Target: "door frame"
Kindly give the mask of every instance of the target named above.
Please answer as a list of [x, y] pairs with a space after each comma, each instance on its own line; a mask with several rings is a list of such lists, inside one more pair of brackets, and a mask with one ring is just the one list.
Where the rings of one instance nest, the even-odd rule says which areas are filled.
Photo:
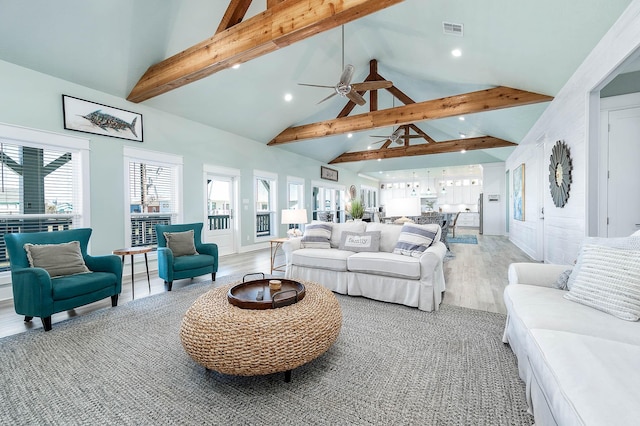
[[232, 228], [232, 245], [231, 252], [225, 254], [238, 254], [241, 241], [240, 228], [241, 230], [241, 216], [239, 206], [239, 193], [241, 174], [240, 170], [228, 167], [204, 164], [203, 169], [203, 205], [204, 209], [203, 214], [205, 228], [203, 232], [206, 232], [208, 220], [208, 208], [207, 204], [208, 196], [207, 180], [213, 175], [231, 179], [232, 185], [232, 207], [233, 211]]

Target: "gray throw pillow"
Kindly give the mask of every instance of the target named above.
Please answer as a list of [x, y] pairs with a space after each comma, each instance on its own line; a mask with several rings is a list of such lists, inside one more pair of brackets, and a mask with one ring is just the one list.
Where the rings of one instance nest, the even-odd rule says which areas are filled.
[[51, 277], [70, 275], [74, 274], [91, 272], [87, 267], [81, 253], [79, 241], [72, 241], [67, 243], [37, 245], [28, 243], [24, 245], [28, 260], [31, 267], [36, 267], [45, 269]]
[[194, 242], [194, 231], [192, 230], [181, 232], [164, 232], [163, 234], [167, 242], [167, 246], [173, 253], [174, 257], [178, 257], [188, 255], [197, 255], [197, 253]]
[[304, 236], [301, 240], [301, 248], [308, 248], [331, 249], [330, 242], [332, 226], [330, 223], [318, 222], [313, 223], [305, 226]]
[[415, 257], [420, 257], [424, 252], [434, 241], [439, 240], [440, 234], [440, 226], [436, 224], [428, 224], [424, 225], [412, 224], [404, 224], [395, 247], [392, 253]]
[[573, 269], [567, 269], [561, 274], [553, 285], [554, 288], [562, 290], [569, 290], [568, 283], [572, 270]]
[[378, 252], [380, 243], [381, 231], [361, 232], [363, 233], [342, 231], [339, 249], [342, 250], [346, 250], [356, 252]]

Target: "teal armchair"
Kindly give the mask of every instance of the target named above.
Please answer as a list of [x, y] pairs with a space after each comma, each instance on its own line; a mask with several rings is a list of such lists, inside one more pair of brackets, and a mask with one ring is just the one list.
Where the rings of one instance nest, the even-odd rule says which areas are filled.
[[[122, 274], [122, 264], [119, 257], [114, 255], [92, 256], [87, 254], [87, 247], [92, 230], [88, 228], [61, 231], [26, 233], [9, 233], [4, 235], [10, 262], [14, 305], [16, 313], [25, 316], [25, 321], [29, 322], [35, 317], [40, 317], [45, 331], [52, 330], [51, 315], [62, 311], [69, 310], [109, 297], [113, 307], [117, 306], [118, 296], [121, 292]], [[46, 269], [31, 267], [24, 247], [27, 243], [39, 245], [68, 243], [72, 241], [79, 241], [82, 258], [90, 272], [60, 276], [52, 278]]]
[[[193, 223], [189, 224], [163, 225], [155, 225], [158, 247], [157, 251], [158, 267], [158, 274], [164, 281], [169, 291], [171, 291], [173, 281], [177, 279], [191, 278], [211, 273], [213, 282], [215, 281], [218, 268], [218, 246], [213, 243], [202, 243], [201, 238], [203, 223]], [[194, 230], [194, 239], [193, 243], [198, 254], [190, 255], [175, 256], [172, 250], [168, 246], [164, 233], [172, 233], [189, 231]]]

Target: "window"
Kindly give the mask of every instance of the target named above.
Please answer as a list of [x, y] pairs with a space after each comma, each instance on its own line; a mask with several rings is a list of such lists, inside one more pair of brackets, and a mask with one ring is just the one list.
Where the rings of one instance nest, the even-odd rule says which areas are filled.
[[287, 209], [304, 209], [304, 179], [300, 178], [292, 177], [287, 177]]
[[125, 147], [126, 193], [126, 221], [127, 227], [125, 239], [131, 247], [148, 246], [157, 246], [157, 239], [155, 233], [155, 225], [175, 223], [180, 215], [182, 201], [179, 190], [182, 177], [182, 157], [146, 151]]
[[374, 211], [378, 207], [377, 196], [378, 191], [376, 187], [370, 187], [362, 184], [361, 196], [364, 206], [367, 211]]
[[345, 203], [345, 190], [344, 186], [335, 185], [328, 185], [317, 182], [312, 182], [313, 194], [313, 220], [337, 222], [345, 222], [345, 216], [344, 205]]
[[256, 171], [254, 174], [254, 194], [256, 218], [256, 238], [276, 236], [276, 219], [277, 203], [276, 201], [277, 175], [271, 173]]
[[88, 189], [89, 171], [88, 141], [84, 139], [74, 138], [28, 129], [0, 125], [0, 271], [9, 271], [9, 266], [3, 234], [14, 232], [49, 232], [89, 226], [88, 220], [89, 214], [88, 197], [83, 194]]

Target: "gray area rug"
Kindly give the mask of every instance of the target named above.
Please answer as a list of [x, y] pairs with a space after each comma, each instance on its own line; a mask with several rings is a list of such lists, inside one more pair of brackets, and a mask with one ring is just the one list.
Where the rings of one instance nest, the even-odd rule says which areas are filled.
[[[107, 424], [111, 425], [272, 424], [486, 425], [531, 425], [534, 419], [526, 413], [523, 382], [519, 381], [514, 354], [500, 341], [505, 316], [445, 305], [437, 312], [427, 313], [416, 309], [359, 298], [338, 295], [343, 313], [343, 327], [335, 345], [321, 357], [293, 371], [291, 383], [284, 383], [284, 374], [252, 377], [225, 376], [197, 365], [183, 350], [178, 333], [183, 314], [198, 296], [211, 288], [211, 284], [196, 284], [170, 292], [137, 300], [115, 308], [108, 308], [55, 324], [52, 331], [34, 330], [0, 339], [0, 425]], [[230, 277], [221, 277], [215, 285], [231, 281]]]

